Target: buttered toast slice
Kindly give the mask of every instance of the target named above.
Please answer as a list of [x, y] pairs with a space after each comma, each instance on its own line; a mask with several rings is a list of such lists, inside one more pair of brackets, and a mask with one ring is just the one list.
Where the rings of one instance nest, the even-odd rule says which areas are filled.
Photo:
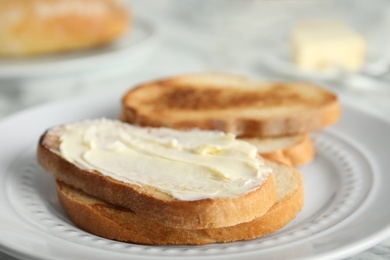
[[276, 184], [276, 193], [277, 201], [263, 217], [255, 219], [251, 221], [228, 227], [214, 228], [196, 230], [167, 227], [159, 222], [146, 219], [130, 210], [111, 205], [101, 200], [89, 196], [82, 192], [71, 187], [60, 181], [57, 181], [57, 190], [60, 201], [66, 213], [76, 226], [86, 231], [102, 237], [121, 241], [145, 244], [154, 244], [161, 245], [166, 244], [185, 245], [195, 245], [213, 243], [228, 242], [252, 239], [266, 235], [281, 228], [291, 221], [301, 209], [303, 205], [303, 187], [300, 175], [294, 168], [272, 162], [268, 162], [274, 172], [272, 174]]
[[340, 107], [337, 97], [329, 91], [308, 83], [285, 83], [257, 82], [241, 77], [224, 74], [195, 74], [174, 77], [146, 83], [134, 88], [125, 93], [122, 99], [122, 109], [120, 117], [123, 121], [144, 126], [161, 126], [179, 129], [189, 129], [194, 128], [219, 130], [245, 136], [267, 137], [291, 135], [313, 131], [335, 123], [340, 115]]
[[113, 205], [135, 211], [139, 217], [159, 222], [164, 225], [177, 228], [198, 229], [224, 227], [250, 221], [265, 214], [275, 201], [275, 189], [270, 169], [258, 155], [255, 147], [245, 142], [237, 140], [233, 135], [214, 131], [180, 131], [164, 128], [144, 128], [113, 120], [99, 119], [77, 122], [52, 128], [43, 134], [39, 142], [37, 154], [39, 163], [59, 180], [89, 195], [93, 196]]
[[298, 135], [275, 137], [264, 138], [248, 137], [243, 137], [238, 139], [249, 142], [257, 148], [260, 155], [264, 158], [271, 160], [280, 162], [294, 166], [297, 166], [305, 164], [309, 162], [313, 159], [315, 152], [312, 142], [308, 134], [298, 134]]

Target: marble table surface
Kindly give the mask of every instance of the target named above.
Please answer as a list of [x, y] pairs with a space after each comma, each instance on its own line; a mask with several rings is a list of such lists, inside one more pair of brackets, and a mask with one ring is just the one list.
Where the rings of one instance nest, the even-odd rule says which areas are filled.
[[[301, 18], [314, 13], [313, 10], [330, 13], [338, 18], [343, 17], [375, 36], [374, 27], [390, 31], [390, 20], [386, 10], [390, 11], [390, 5], [385, 1], [376, 0], [376, 4], [367, 5], [362, 1], [342, 1], [348, 4], [334, 7], [334, 1], [278, 1], [274, 4], [265, 4], [273, 1], [221, 1], [217, 0], [207, 1], [182, 1], [178, 0], [138, 1], [126, 1], [132, 9], [137, 20], [140, 16], [156, 26], [158, 33], [155, 45], [134, 60], [129, 57], [109, 68], [92, 69], [83, 73], [63, 74], [59, 73], [43, 77], [26, 77], [0, 78], [0, 119], [13, 115], [20, 111], [36, 106], [80, 96], [91, 95], [115, 90], [124, 91], [140, 82], [176, 74], [209, 71], [237, 73], [264, 80], [292, 81], [297, 80], [311, 81], [330, 89], [338, 94], [341, 100], [351, 101], [362, 107], [386, 117], [390, 117], [390, 73], [384, 72], [379, 75], [370, 75], [342, 76], [335, 79], [302, 76], [267, 64], [267, 57], [272, 53], [275, 42], [284, 41], [279, 34], [287, 28], [291, 19]], [[390, 259], [390, 238], [367, 250], [347, 259], [356, 260], [370, 259], [377, 260]], [[376, 16], [381, 9], [381, 24], [372, 24], [372, 15]], [[0, 259], [14, 259], [1, 252]], [[389, 39], [383, 36], [378, 43], [385, 44]]]

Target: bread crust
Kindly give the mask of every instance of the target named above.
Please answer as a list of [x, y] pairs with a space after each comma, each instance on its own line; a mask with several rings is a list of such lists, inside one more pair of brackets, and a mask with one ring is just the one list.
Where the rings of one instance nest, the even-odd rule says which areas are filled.
[[80, 228], [96, 235], [107, 238], [116, 240], [143, 244], [162, 245], [198, 245], [212, 243], [220, 243], [252, 239], [263, 236], [280, 229], [292, 220], [302, 208], [303, 204], [303, 185], [299, 172], [294, 169], [290, 168], [289, 172], [288, 180], [294, 184], [289, 190], [285, 192], [271, 208], [264, 216], [251, 221], [228, 227], [202, 229], [198, 230], [171, 228], [164, 225], [159, 222], [146, 219], [129, 210], [110, 205], [100, 200], [87, 196], [81, 192], [74, 189], [60, 181], [57, 181], [57, 188], [60, 201], [65, 211], [71, 220]]
[[90, 48], [106, 44], [120, 36], [125, 30], [129, 28], [129, 12], [116, 0], [31, 0], [27, 1], [23, 0], [2, 0], [0, 3], [0, 15], [1, 19], [0, 30], [0, 56], [10, 57], [38, 55]]
[[250, 221], [265, 214], [275, 201], [275, 188], [271, 173], [260, 187], [248, 193], [236, 198], [207, 199], [191, 201], [186, 201], [178, 200], [167, 194], [147, 185], [135, 185], [119, 181], [103, 175], [96, 171], [90, 171], [81, 169], [67, 161], [57, 154], [59, 142], [59, 135], [61, 132], [61, 126], [51, 131], [46, 132], [40, 139], [37, 150], [37, 159], [41, 166], [59, 180], [77, 189], [81, 190], [85, 193], [117, 206], [127, 208], [135, 212], [144, 218], [158, 221], [164, 225], [179, 228], [195, 229], [214, 228], [235, 225], [238, 223]]
[[[315, 152], [312, 142], [308, 134], [302, 134], [289, 137], [280, 137], [263, 139], [257, 138], [242, 138], [242, 139], [251, 143], [259, 148], [259, 153], [262, 157], [270, 160], [275, 161], [294, 166], [299, 166], [305, 164], [309, 162], [314, 158]], [[285, 141], [285, 146], [272, 150], [273, 151], [262, 152], [261, 146], [266, 146], [270, 143], [277, 142], [282, 142]], [[285, 139], [283, 140], [277, 140], [279, 139]]]
[[255, 82], [245, 78], [222, 74], [195, 74], [174, 77], [162, 80], [149, 82], [136, 87], [126, 92], [122, 98], [122, 109], [120, 118], [124, 121], [144, 126], [162, 126], [179, 129], [195, 128], [217, 130], [234, 133], [240, 135], [262, 137], [280, 136], [304, 133], [322, 128], [336, 122], [340, 115], [340, 107], [337, 97], [329, 91], [308, 83], [279, 83], [275, 82], [263, 83]]

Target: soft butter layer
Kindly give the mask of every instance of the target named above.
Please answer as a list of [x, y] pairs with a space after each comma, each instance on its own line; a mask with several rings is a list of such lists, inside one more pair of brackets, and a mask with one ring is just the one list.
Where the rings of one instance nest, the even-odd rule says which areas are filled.
[[66, 126], [60, 138], [59, 154], [68, 161], [88, 170], [97, 170], [102, 174], [124, 182], [140, 185], [149, 185], [157, 188], [181, 200], [195, 200], [209, 198], [216, 198], [237, 197], [257, 188], [263, 183], [271, 171], [257, 155], [257, 149], [248, 143], [236, 139], [234, 135], [221, 132], [196, 130], [188, 131], [181, 131], [165, 128], [148, 128], [135, 126], [113, 120], [103, 119], [78, 122]]

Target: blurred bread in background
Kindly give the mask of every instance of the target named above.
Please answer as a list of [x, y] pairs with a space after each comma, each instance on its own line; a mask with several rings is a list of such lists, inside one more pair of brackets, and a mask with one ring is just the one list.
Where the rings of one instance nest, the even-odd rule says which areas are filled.
[[297, 23], [292, 30], [291, 37], [292, 58], [297, 67], [306, 71], [322, 71], [334, 68], [340, 68], [347, 71], [358, 71], [363, 66], [365, 57], [366, 47], [365, 38], [341, 21], [335, 20], [306, 20]]
[[0, 0], [0, 56], [7, 57], [40, 55], [90, 48], [107, 44], [117, 38], [128, 29], [130, 16], [127, 9], [117, 0]]

